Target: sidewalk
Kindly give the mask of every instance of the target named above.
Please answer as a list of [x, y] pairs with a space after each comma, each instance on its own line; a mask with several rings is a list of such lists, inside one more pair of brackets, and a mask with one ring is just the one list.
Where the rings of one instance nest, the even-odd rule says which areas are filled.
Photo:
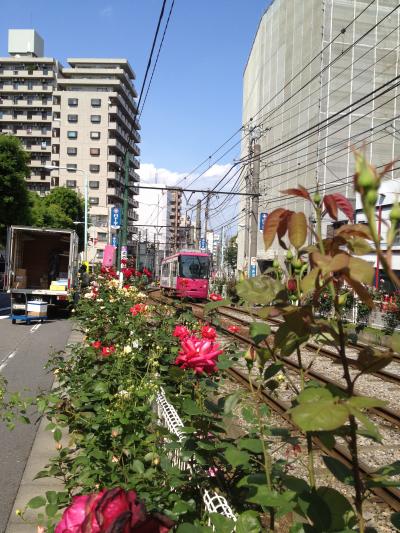
[[[57, 491], [63, 489], [63, 485], [60, 481], [53, 478], [43, 478], [35, 480], [33, 479], [36, 474], [45, 467], [51, 456], [55, 455], [55, 444], [51, 431], [44, 431], [49, 421], [44, 418], [40, 423], [21, 481], [21, 483], [9, 519], [5, 533], [36, 533], [36, 527], [25, 523], [16, 514], [16, 509], [23, 509], [28, 501], [35, 496], [44, 495], [46, 491], [53, 490]], [[73, 330], [68, 339], [67, 344], [72, 344], [82, 341], [82, 336], [81, 332]], [[38, 510], [27, 510], [25, 514], [25, 519], [34, 521], [39, 511], [43, 512], [42, 508]]]

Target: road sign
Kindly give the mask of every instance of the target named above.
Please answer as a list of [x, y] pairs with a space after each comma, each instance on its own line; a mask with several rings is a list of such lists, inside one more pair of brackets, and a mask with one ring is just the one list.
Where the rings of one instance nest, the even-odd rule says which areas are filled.
[[118, 245], [118, 238], [116, 234], [113, 234], [111, 240], [111, 242], [112, 246], [117, 247]]
[[250, 277], [256, 277], [257, 273], [257, 265], [255, 265], [251, 264], [250, 267], [250, 271], [249, 273]]
[[251, 259], [250, 263], [252, 266], [256, 266], [257, 264], [257, 258], [255, 257], [251, 257]]
[[121, 226], [121, 209], [117, 207], [113, 207], [111, 210], [111, 220], [110, 225], [112, 229], [119, 229]]
[[207, 242], [205, 238], [201, 238], [199, 244], [199, 246], [200, 250], [204, 250], [204, 252], [207, 248]]
[[260, 212], [259, 223], [259, 230], [262, 231], [264, 230], [265, 221], [266, 221], [268, 214], [266, 212], [262, 212], [261, 214]]
[[127, 259], [127, 246], [121, 246], [121, 259]]

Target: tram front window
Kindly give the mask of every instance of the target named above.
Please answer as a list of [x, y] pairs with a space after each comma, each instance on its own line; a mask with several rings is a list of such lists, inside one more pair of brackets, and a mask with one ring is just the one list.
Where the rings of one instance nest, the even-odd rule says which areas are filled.
[[192, 279], [207, 279], [209, 275], [209, 261], [208, 257], [200, 256], [180, 256], [180, 277]]

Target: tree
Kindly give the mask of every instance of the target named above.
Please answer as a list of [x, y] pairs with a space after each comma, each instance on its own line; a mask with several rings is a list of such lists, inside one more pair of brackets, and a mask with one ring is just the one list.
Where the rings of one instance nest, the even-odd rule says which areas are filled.
[[76, 225], [74, 222], [82, 222], [84, 215], [84, 204], [82, 198], [74, 191], [65, 187], [58, 187], [53, 189], [46, 197], [40, 197], [33, 192], [31, 196], [32, 206], [32, 225], [40, 227], [49, 227], [63, 229], [75, 229], [78, 234], [80, 243], [83, 243], [83, 233], [84, 231], [83, 224]]
[[6, 230], [7, 226], [18, 224], [30, 224], [31, 220], [31, 213], [30, 198], [25, 179], [29, 176], [29, 170], [28, 166], [29, 156], [24, 150], [22, 145], [18, 138], [7, 135], [0, 135], [0, 244], [4, 244], [6, 240]]
[[229, 268], [232, 272], [236, 269], [237, 265], [237, 248], [238, 250], [237, 241], [237, 235], [235, 235], [229, 240], [228, 245], [225, 252], [225, 263]]

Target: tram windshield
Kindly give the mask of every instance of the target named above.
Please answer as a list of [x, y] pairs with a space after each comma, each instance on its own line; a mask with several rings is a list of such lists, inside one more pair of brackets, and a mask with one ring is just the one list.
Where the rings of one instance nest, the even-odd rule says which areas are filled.
[[207, 279], [209, 275], [209, 258], [205, 256], [194, 256], [180, 256], [179, 261], [180, 266], [179, 269], [179, 273], [180, 277], [194, 279]]

